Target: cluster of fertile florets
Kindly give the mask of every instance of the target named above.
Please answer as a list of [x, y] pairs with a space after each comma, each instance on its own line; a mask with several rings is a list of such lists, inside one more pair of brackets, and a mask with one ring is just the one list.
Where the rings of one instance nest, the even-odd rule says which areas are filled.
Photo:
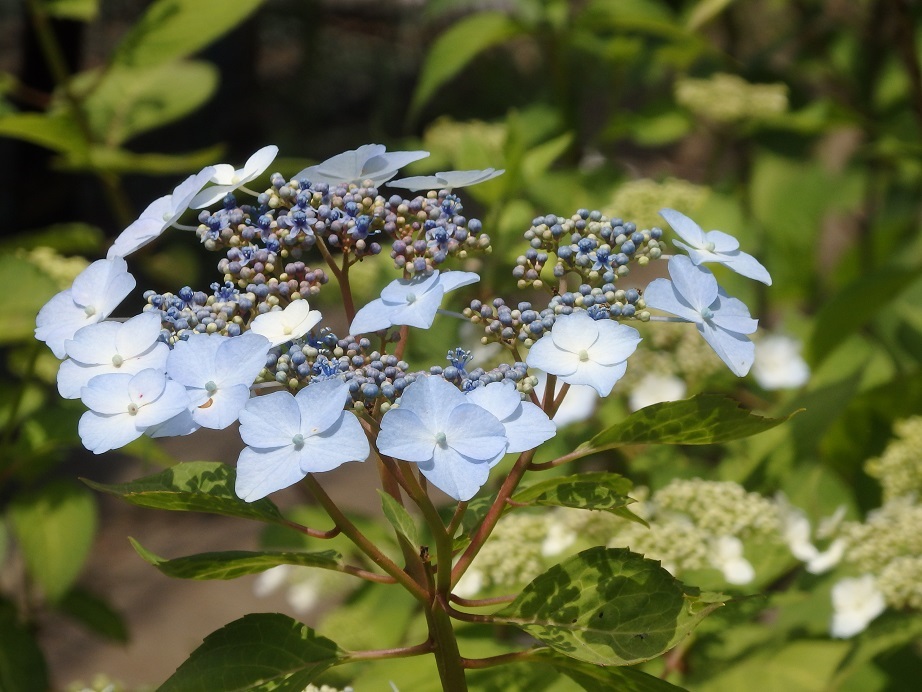
[[916, 496], [922, 496], [922, 417], [914, 417], [896, 422], [893, 428], [898, 438], [890, 443], [880, 457], [869, 460], [865, 465], [865, 470], [881, 483], [885, 500], [912, 494]]
[[[464, 258], [471, 252], [489, 250], [490, 238], [482, 233], [480, 221], [462, 216], [463, 207], [458, 197], [444, 190], [409, 199], [396, 195], [385, 198], [376, 187], [353, 184], [334, 185], [301, 179], [285, 180], [279, 173], [271, 177], [272, 186], [258, 197], [257, 206], [238, 205], [232, 193], [224, 199], [224, 208], [216, 212], [203, 211], [199, 216], [198, 236], [209, 251], [227, 249], [227, 257], [219, 263], [219, 270], [242, 289], [250, 290], [249, 284], [267, 284], [271, 275], [278, 274], [279, 289], [306, 296], [315, 294], [326, 278], [322, 271], [312, 271], [297, 260], [321, 242], [331, 252], [342, 252], [358, 259], [379, 254], [383, 244], [391, 243], [391, 255], [397, 268], [412, 274], [427, 274], [451, 257]], [[279, 271], [279, 262], [285, 262], [283, 271]]]
[[594, 286], [613, 283], [630, 272], [629, 265], [633, 260], [642, 266], [664, 254], [659, 240], [662, 236], [662, 229], [639, 230], [633, 222], [625, 222], [618, 218], [610, 219], [600, 212], [582, 209], [566, 220], [553, 214], [535, 218], [525, 236], [531, 248], [523, 255], [518, 257], [513, 272], [520, 289], [528, 287], [540, 288], [546, 280], [540, 274], [551, 262], [551, 253], [556, 257], [551, 269], [554, 277], [559, 280], [569, 273], [576, 273], [587, 283]]

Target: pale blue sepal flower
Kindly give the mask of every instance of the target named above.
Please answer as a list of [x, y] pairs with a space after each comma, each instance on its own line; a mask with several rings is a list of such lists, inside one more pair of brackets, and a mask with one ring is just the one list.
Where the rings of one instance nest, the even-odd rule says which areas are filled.
[[121, 447], [138, 438], [147, 430], [179, 414], [189, 406], [189, 398], [183, 386], [169, 379], [164, 371], [150, 368], [133, 375], [120, 373], [95, 376], [81, 391], [81, 398], [89, 410], [81, 418], [78, 425], [78, 432], [85, 447], [97, 454]]
[[508, 442], [506, 453], [518, 453], [533, 449], [556, 435], [556, 426], [542, 409], [529, 401], [523, 401], [515, 385], [507, 380], [475, 388], [466, 393], [467, 399], [493, 414], [503, 425]]
[[430, 176], [415, 176], [388, 181], [388, 187], [398, 187], [408, 189], [412, 191], [427, 190], [448, 190], [475, 185], [493, 179], [504, 173], [504, 169], [489, 168], [481, 170], [447, 171], [439, 172]]
[[354, 183], [359, 184], [370, 179], [374, 185], [379, 185], [393, 178], [400, 168], [412, 162], [430, 156], [428, 151], [408, 151], [386, 152], [386, 146], [377, 144], [368, 144], [332, 157], [319, 164], [305, 168], [293, 177], [297, 179], [307, 179], [313, 182], [325, 182], [333, 185]]
[[261, 175], [275, 159], [278, 153], [278, 146], [270, 145], [260, 149], [250, 156], [242, 168], [236, 170], [231, 164], [218, 164], [213, 166], [214, 171], [209, 181], [216, 184], [207, 188], [196, 194], [188, 205], [192, 208], [197, 209], [209, 206], [221, 200], [228, 194], [247, 184]]
[[672, 281], [665, 279], [655, 279], [646, 289], [643, 296], [647, 306], [668, 312], [684, 320], [694, 323], [703, 337], [735, 375], [742, 377], [747, 374], [754, 361], [754, 345], [746, 335], [755, 332], [758, 322], [751, 318], [747, 307], [739, 300], [728, 296], [720, 289], [714, 276], [705, 268], [694, 265], [688, 257], [675, 256], [669, 260], [668, 268]]
[[194, 421], [191, 410], [187, 408], [175, 416], [160, 424], [153, 426], [145, 431], [146, 435], [153, 438], [170, 437], [178, 437], [188, 435], [203, 427]]
[[156, 239], [168, 228], [176, 222], [188, 208], [194, 197], [210, 179], [214, 173], [215, 168], [210, 166], [202, 169], [199, 173], [190, 176], [176, 187], [171, 194], [159, 198], [150, 204], [135, 221], [126, 228], [116, 239], [107, 254], [107, 258], [125, 257]]
[[716, 230], [704, 232], [698, 224], [680, 212], [666, 208], [658, 212], [685, 242], [674, 240], [675, 245], [685, 250], [695, 265], [710, 262], [720, 263], [743, 276], [771, 285], [772, 281], [767, 269], [752, 256], [739, 250], [739, 243], [733, 236]]
[[76, 277], [71, 288], [57, 294], [41, 308], [36, 319], [35, 338], [47, 344], [57, 358], [62, 359], [66, 356], [65, 341], [74, 337], [77, 331], [83, 327], [99, 322], [108, 317], [135, 286], [135, 278], [127, 271], [127, 264], [123, 258], [96, 260]]
[[471, 402], [455, 387], [440, 377], [426, 376], [418, 379], [404, 390], [398, 407], [390, 409], [383, 417], [377, 444], [381, 453], [405, 461], [417, 463], [422, 474], [435, 486], [458, 501], [466, 501], [472, 498], [488, 479], [490, 469], [505, 453], [508, 443], [503, 425], [493, 414]]
[[562, 381], [569, 384], [591, 386], [602, 396], [608, 395], [616, 383], [626, 372], [626, 360], [632, 354], [642, 339], [636, 329], [607, 319], [595, 320], [585, 311], [581, 310], [567, 315], [558, 316], [550, 332], [541, 337], [531, 348], [526, 358], [527, 365], [556, 376]]
[[143, 313], [124, 322], [106, 321], [84, 327], [77, 331], [73, 339], [65, 341], [65, 350], [68, 357], [60, 366], [57, 377], [58, 389], [63, 398], [79, 398], [81, 389], [95, 376], [108, 373], [121, 373], [135, 374], [147, 368], [165, 370], [169, 347], [159, 340], [161, 325], [160, 316], [152, 313]]
[[420, 275], [410, 279], [395, 280], [382, 290], [381, 298], [371, 301], [357, 312], [350, 328], [350, 333], [354, 335], [373, 332], [385, 329], [391, 326], [404, 325], [427, 329], [431, 326], [445, 293], [460, 287], [474, 283], [481, 278], [476, 273], [457, 271], [440, 273], [437, 269], [427, 276]]
[[240, 435], [247, 445], [238, 458], [235, 492], [243, 501], [252, 502], [298, 482], [309, 473], [329, 471], [349, 461], [364, 461], [370, 453], [368, 441], [356, 417], [343, 409], [349, 397], [348, 385], [339, 378], [314, 382], [294, 396], [287, 392], [276, 392], [251, 399], [240, 414]]
[[250, 387], [265, 365], [270, 343], [264, 336], [248, 332], [236, 337], [194, 333], [187, 340], [178, 342], [170, 353], [167, 362], [167, 371], [170, 377], [188, 388], [193, 421], [206, 428], [222, 429], [234, 422], [250, 397]]

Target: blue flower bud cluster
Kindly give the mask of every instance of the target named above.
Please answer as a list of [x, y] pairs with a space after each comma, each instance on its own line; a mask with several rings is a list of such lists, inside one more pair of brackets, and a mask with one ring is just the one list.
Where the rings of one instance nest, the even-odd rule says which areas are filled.
[[542, 270], [550, 264], [554, 278], [560, 279], [570, 272], [578, 274], [584, 282], [594, 286], [613, 283], [630, 272], [630, 262], [636, 262], [642, 266], [662, 255], [662, 229], [638, 230], [636, 224], [617, 218], [608, 218], [600, 212], [581, 209], [567, 219], [551, 214], [535, 218], [524, 236], [530, 246], [529, 250], [517, 258], [513, 273], [520, 289], [541, 287], [545, 280], [541, 276]]
[[[462, 205], [456, 196], [443, 190], [408, 200], [396, 194], [385, 200], [376, 187], [333, 185], [294, 179], [286, 182], [279, 173], [271, 177], [272, 186], [258, 197], [258, 206], [238, 206], [232, 193], [225, 198], [224, 208], [216, 212], [203, 211], [199, 216], [198, 236], [208, 250], [227, 250], [227, 256], [219, 264], [219, 270], [243, 289], [250, 283], [261, 284], [260, 277], [275, 271], [279, 262], [289, 260], [286, 269], [321, 240], [331, 251], [348, 254], [358, 259], [381, 253], [383, 243], [392, 242], [391, 256], [397, 269], [406, 269], [410, 274], [429, 273], [450, 257], [465, 258], [471, 251], [487, 251], [490, 247], [490, 238], [481, 232], [481, 221], [462, 216]], [[322, 274], [312, 278], [300, 279], [315, 293], [326, 279]], [[305, 296], [304, 289], [289, 287]]]
[[142, 310], [146, 312], [158, 312], [162, 323], [161, 340], [170, 345], [180, 340], [187, 340], [192, 333], [220, 334], [227, 336], [238, 336], [243, 332], [242, 327], [256, 304], [257, 298], [254, 293], [242, 293], [229, 283], [223, 285], [215, 283], [212, 287], [214, 294], [210, 295], [184, 287], [175, 294], [169, 292], [160, 294], [150, 290], [142, 294], [147, 304]]

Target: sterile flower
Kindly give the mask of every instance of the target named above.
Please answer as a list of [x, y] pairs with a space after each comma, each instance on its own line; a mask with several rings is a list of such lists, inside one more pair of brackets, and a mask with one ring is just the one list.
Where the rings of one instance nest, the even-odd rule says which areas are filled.
[[387, 153], [385, 145], [369, 144], [331, 157], [319, 164], [305, 168], [294, 177], [299, 180], [308, 179], [312, 182], [325, 182], [333, 185], [354, 183], [359, 184], [370, 179], [374, 185], [379, 185], [393, 178], [400, 168], [412, 162], [430, 156], [428, 151], [400, 151]]
[[[804, 511], [790, 504], [784, 494], [779, 492], [776, 496], [776, 501], [781, 521], [781, 535], [794, 557], [806, 564], [806, 570], [813, 574], [821, 574], [835, 567], [841, 561], [848, 543], [840, 538], [833, 540], [825, 551], [820, 551], [812, 541], [812, 527], [809, 519]], [[837, 511], [833, 518], [841, 513]]]
[[173, 417], [188, 407], [189, 401], [185, 388], [169, 379], [164, 371], [150, 368], [133, 375], [125, 373], [105, 374], [93, 378], [81, 391], [81, 399], [90, 410], [83, 414], [78, 425], [78, 432], [85, 447], [97, 454], [121, 447], [138, 438], [148, 429]]
[[79, 398], [81, 389], [95, 376], [108, 373], [121, 373], [135, 374], [147, 368], [165, 370], [169, 347], [159, 340], [161, 325], [159, 314], [143, 313], [124, 322], [106, 321], [86, 326], [77, 331], [73, 339], [65, 341], [65, 350], [68, 357], [59, 368], [57, 378], [59, 392], [65, 398]]
[[830, 627], [831, 636], [839, 638], [849, 638], [865, 630], [869, 623], [882, 613], [886, 607], [884, 595], [877, 587], [874, 575], [866, 574], [860, 577], [843, 579], [835, 584], [832, 589], [833, 614]]
[[695, 265], [710, 262], [720, 263], [743, 276], [771, 285], [771, 278], [766, 268], [753, 257], [739, 250], [739, 242], [728, 234], [716, 230], [704, 232], [698, 224], [680, 212], [670, 209], [661, 209], [660, 214], [685, 242], [674, 240], [674, 244], [685, 250]]
[[427, 190], [447, 190], [474, 185], [494, 178], [504, 173], [505, 169], [488, 168], [481, 170], [447, 171], [439, 172], [431, 176], [415, 176], [389, 181], [388, 186], [408, 189], [412, 191]]
[[426, 329], [431, 326], [445, 293], [460, 287], [474, 283], [480, 279], [476, 273], [459, 271], [441, 272], [437, 270], [426, 276], [421, 275], [410, 279], [395, 280], [382, 290], [381, 298], [371, 301], [357, 312], [350, 328], [350, 334], [355, 335], [377, 331], [396, 325], [406, 325]]
[[123, 258], [99, 260], [94, 262], [76, 277], [71, 288], [57, 294], [42, 307], [37, 316], [35, 334], [36, 339], [46, 343], [57, 358], [62, 359], [66, 356], [65, 341], [72, 338], [80, 328], [102, 321], [114, 310], [135, 286], [135, 279], [127, 270], [127, 264]]
[[801, 344], [796, 340], [783, 335], [769, 335], [755, 342], [755, 353], [752, 373], [757, 382], [763, 389], [772, 390], [800, 387], [807, 382], [810, 376], [809, 367], [800, 354]]
[[188, 388], [193, 422], [207, 428], [222, 429], [234, 422], [250, 397], [250, 387], [265, 365], [270, 343], [264, 336], [247, 332], [240, 336], [228, 337], [215, 334], [194, 333], [186, 340], [177, 342], [167, 359], [167, 371], [170, 377]]
[[501, 382], [494, 382], [471, 390], [466, 393], [467, 399], [493, 414], [503, 425], [508, 442], [507, 453], [518, 453], [535, 448], [556, 434], [556, 426], [542, 409], [529, 401], [523, 401], [514, 383], [505, 379]]
[[629, 397], [629, 407], [631, 411], [636, 411], [642, 408], [658, 403], [680, 400], [684, 398], [687, 390], [686, 383], [677, 376], [653, 373], [647, 373], [634, 385]]
[[550, 332], [541, 337], [530, 349], [526, 359], [527, 365], [557, 376], [565, 383], [591, 386], [602, 396], [606, 396], [626, 371], [626, 360], [635, 350], [641, 339], [636, 329], [607, 319], [595, 320], [584, 311], [578, 311], [571, 314], [558, 316]]
[[743, 544], [737, 537], [728, 535], [718, 537], [711, 542], [709, 553], [709, 560], [711, 564], [722, 572], [725, 580], [730, 584], [743, 585], [751, 582], [755, 575], [752, 565], [743, 556]]
[[250, 325], [250, 331], [263, 336], [268, 339], [272, 346], [277, 346], [303, 336], [321, 320], [321, 313], [316, 310], [310, 310], [308, 300], [301, 299], [293, 301], [282, 310], [273, 310], [257, 316]]
[[231, 164], [218, 164], [214, 166], [210, 181], [217, 184], [200, 192], [191, 200], [190, 205], [193, 209], [197, 209], [209, 206], [221, 200], [229, 193], [234, 191], [260, 176], [271, 164], [278, 154], [278, 146], [270, 145], [260, 149], [250, 156], [242, 168], [235, 170]]
[[126, 228], [116, 239], [108, 251], [107, 258], [125, 257], [154, 240], [177, 221], [188, 208], [194, 197], [214, 174], [214, 167], [208, 166], [198, 173], [190, 176], [177, 186], [171, 194], [159, 198], [150, 204], [135, 221]]
[[339, 379], [329, 379], [312, 383], [294, 395], [284, 391], [252, 398], [240, 414], [240, 436], [247, 445], [238, 458], [235, 492], [243, 500], [251, 502], [297, 483], [309, 473], [329, 471], [349, 461], [365, 461], [370, 451], [367, 439], [356, 417], [343, 409], [349, 397], [348, 384]]
[[426, 376], [416, 380], [403, 391], [399, 407], [390, 409], [383, 417], [378, 442], [380, 453], [417, 464], [424, 476], [434, 485], [460, 502], [470, 500], [487, 480], [490, 468], [505, 452], [508, 443], [503, 425], [493, 414], [473, 403], [455, 387], [439, 376]]
[[718, 286], [715, 277], [706, 268], [695, 266], [689, 258], [682, 256], [674, 256], [669, 260], [668, 271], [673, 280], [657, 279], [650, 283], [643, 296], [647, 306], [668, 312], [695, 324], [699, 332], [735, 375], [742, 377], [749, 371], [754, 359], [754, 345], [745, 335], [755, 332], [758, 322], [750, 317], [747, 307], [740, 300], [727, 296]]

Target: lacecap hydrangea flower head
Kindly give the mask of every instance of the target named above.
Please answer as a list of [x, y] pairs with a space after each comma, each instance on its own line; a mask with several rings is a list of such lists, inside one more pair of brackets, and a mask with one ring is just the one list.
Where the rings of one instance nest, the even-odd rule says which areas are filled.
[[[89, 409], [79, 430], [86, 446], [96, 452], [117, 448], [144, 434], [157, 437], [189, 434], [201, 427], [225, 430], [238, 421], [245, 447], [237, 462], [237, 494], [250, 502], [345, 463], [377, 457], [406, 484], [401, 468], [416, 470], [424, 480], [461, 503], [475, 497], [505, 454], [529, 454], [557, 433], [551, 418], [565, 402], [569, 387], [592, 387], [600, 397], [613, 392], [642, 340], [631, 322], [690, 321], [735, 374], [743, 375], [752, 363], [750, 335], [757, 325], [740, 302], [724, 294], [703, 264], [713, 261], [769, 284], [768, 274], [725, 233], [702, 233], [689, 218], [666, 209], [663, 213], [683, 239], [676, 244], [690, 254], [669, 259], [670, 281], [660, 278], [646, 288], [623, 285], [633, 267], [664, 259], [663, 231], [582, 209], [568, 218], [551, 214], [536, 218], [525, 234], [527, 248], [511, 272], [519, 290], [530, 290], [535, 298], [508, 306], [502, 297], [484, 297], [468, 262], [492, 249], [479, 219], [466, 217], [457, 189], [497, 178], [503, 170], [447, 171], [395, 180], [400, 167], [428, 156], [424, 151], [387, 151], [383, 145], [370, 144], [337, 155], [288, 177], [268, 171], [279, 151], [273, 144], [259, 149], [239, 168], [227, 163], [206, 167], [147, 208], [116, 240], [107, 258], [93, 263], [39, 312], [36, 334], [62, 361], [58, 383], [64, 397], [81, 398]], [[112, 316], [136, 285], [124, 258], [170, 230], [194, 232], [205, 250], [218, 253], [218, 275], [208, 290], [181, 285], [174, 293], [143, 292], [143, 304]], [[446, 363], [413, 370], [402, 356], [415, 330], [450, 327], [459, 318], [483, 329], [482, 342], [499, 344], [506, 359], [491, 368], [480, 367], [463, 348], [451, 348]], [[392, 275], [377, 298], [357, 306], [348, 272], [353, 265], [378, 258], [391, 265]], [[335, 335], [312, 303], [333, 274], [350, 334]], [[466, 290], [480, 295], [458, 313], [447, 306]], [[409, 199], [394, 191], [407, 189], [428, 190]], [[539, 376], [546, 378], [542, 400], [534, 392]], [[651, 306], [675, 316], [655, 317]]]

